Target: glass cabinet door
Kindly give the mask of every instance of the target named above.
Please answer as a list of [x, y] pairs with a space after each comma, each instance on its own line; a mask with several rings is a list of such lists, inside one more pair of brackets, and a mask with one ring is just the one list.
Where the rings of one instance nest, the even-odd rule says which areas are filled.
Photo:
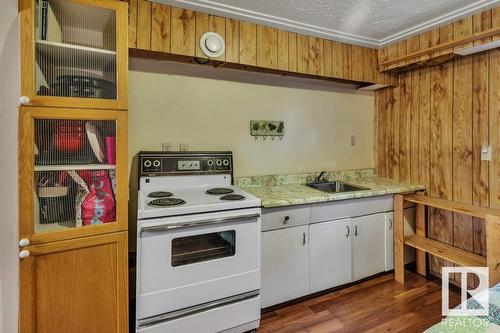
[[23, 41], [34, 48], [21, 56], [27, 58], [22, 62], [32, 74], [23, 77], [23, 89], [23, 95], [29, 96], [31, 105], [105, 108], [126, 109], [126, 94], [124, 88], [126, 89], [127, 63], [127, 29], [122, 30], [123, 21], [127, 24], [126, 4], [119, 1], [103, 0], [96, 1], [80, 0], [22, 0], [29, 2], [31, 29]]
[[[121, 116], [121, 111], [85, 111], [86, 117], [75, 115], [70, 119], [64, 117], [70, 110], [47, 110], [52, 113], [50, 118], [43, 112], [26, 107], [22, 111], [22, 126], [31, 132], [32, 140], [26, 148], [21, 150], [21, 160], [28, 159], [32, 163], [30, 179], [22, 180], [25, 185], [21, 190], [23, 197], [30, 196], [32, 201], [32, 215], [21, 220], [23, 238], [34, 239], [45, 234], [56, 233], [63, 238], [76, 237], [82, 230], [105, 226], [106, 228], [83, 232], [89, 234], [110, 231], [106, 229], [122, 229], [126, 218], [123, 214], [124, 189], [120, 185], [125, 174], [122, 169], [126, 164], [116, 150], [120, 143], [122, 121], [117, 117], [113, 119], [114, 115]], [[97, 119], [91, 119], [92, 113], [96, 115]]]

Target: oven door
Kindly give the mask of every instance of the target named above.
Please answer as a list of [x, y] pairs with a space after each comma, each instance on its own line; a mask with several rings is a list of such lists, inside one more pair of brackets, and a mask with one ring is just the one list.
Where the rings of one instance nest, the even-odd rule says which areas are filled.
[[150, 222], [142, 221], [138, 233], [138, 281], [137, 316], [141, 319], [181, 309], [192, 307], [203, 303], [260, 289], [260, 209], [245, 209], [235, 211], [201, 214], [160, 219], [155, 219]]

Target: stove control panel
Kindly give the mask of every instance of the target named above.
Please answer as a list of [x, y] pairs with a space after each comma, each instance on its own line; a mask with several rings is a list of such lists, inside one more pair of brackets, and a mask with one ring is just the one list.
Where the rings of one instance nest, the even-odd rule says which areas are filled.
[[203, 174], [232, 173], [232, 152], [139, 152], [140, 176], [154, 176], [180, 174]]

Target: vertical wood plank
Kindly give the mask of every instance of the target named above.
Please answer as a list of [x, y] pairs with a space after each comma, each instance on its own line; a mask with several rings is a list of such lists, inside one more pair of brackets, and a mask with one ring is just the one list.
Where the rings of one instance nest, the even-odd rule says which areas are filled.
[[138, 0], [138, 6], [137, 29], [137, 48], [140, 49], [151, 50], [151, 2], [144, 0]]
[[[397, 57], [401, 57], [407, 54], [407, 49], [406, 40], [403, 40], [396, 43], [397, 49]], [[406, 61], [401, 61], [397, 63], [396, 66], [402, 66], [406, 64], [408, 62]]]
[[486, 218], [487, 250], [487, 263], [489, 270], [489, 287], [492, 287], [499, 283], [500, 283], [500, 246], [497, 245], [500, 243], [500, 217], [488, 215]]
[[[387, 46], [387, 60], [392, 60], [398, 57], [398, 47], [397, 43], [394, 43]], [[388, 69], [392, 69], [398, 66], [398, 62], [387, 66]]]
[[309, 49], [308, 36], [307, 36], [301, 34], [297, 34], [297, 72], [305, 74], [308, 74], [309, 60]]
[[400, 111], [399, 113], [400, 105], [400, 87], [395, 87], [393, 88], [387, 88], [387, 94], [386, 98], [387, 108], [387, 125], [386, 148], [386, 152], [388, 155], [386, 161], [386, 169], [387, 177], [392, 179], [399, 180], [399, 121]]
[[353, 45], [352, 44], [351, 49], [352, 57], [351, 55], [352, 63], [351, 67], [352, 71], [351, 74], [351, 78], [356, 81], [363, 81], [363, 51], [361, 46]]
[[490, 163], [490, 207], [495, 208], [500, 208], [500, 51], [497, 47], [497, 49], [490, 51], [490, 58], [489, 75], [490, 79], [489, 100], [490, 120], [489, 124], [490, 132], [490, 140], [492, 155], [492, 160]]
[[225, 53], [227, 62], [235, 63], [239, 63], [239, 53], [240, 43], [239, 44], [240, 37], [240, 33], [239, 31], [240, 21], [226, 18], [225, 20], [226, 36], [226, 49]]
[[[440, 37], [441, 39], [441, 35], [440, 28], [436, 28], [436, 29], [430, 31], [430, 47], [438, 45], [441, 43]], [[440, 51], [438, 51], [430, 53], [430, 57], [435, 57], [440, 55]]]
[[342, 43], [343, 64], [343, 78], [346, 79], [352, 79], [352, 45], [348, 44]]
[[[420, 49], [420, 38], [418, 35], [408, 39], [406, 43], [406, 53], [409, 54], [416, 52], [418, 52]], [[413, 63], [417, 61], [418, 61], [418, 57], [417, 59], [412, 59], [406, 62], [409, 63]]]
[[323, 60], [324, 76], [328, 77], [332, 77], [333, 75], [332, 52], [332, 41], [328, 40], [323, 40]]
[[289, 39], [288, 32], [280, 29], [279, 28], [277, 38], [279, 39], [277, 40], [278, 46], [278, 51], [277, 68], [281, 70], [288, 71], [289, 67]]
[[289, 32], [288, 35], [288, 40], [289, 38], [288, 44], [289, 50], [289, 54], [288, 59], [289, 57], [289, 63], [288, 65], [289, 71], [293, 72], [297, 72], [298, 71], [297, 66], [298, 62], [297, 43], [297, 34], [295, 33]]
[[170, 6], [165, 5], [156, 3], [152, 3], [152, 16], [151, 39], [151, 50], [161, 52], [170, 52]]
[[412, 105], [411, 100], [412, 89], [411, 84], [411, 72], [407, 71], [400, 75], [400, 90], [401, 106], [399, 110], [399, 180], [410, 181], [410, 153], [411, 143], [410, 130], [411, 126], [410, 121], [411, 109]]
[[278, 42], [277, 29], [265, 26], [259, 25], [257, 27], [257, 66], [266, 68], [275, 69], [277, 68], [278, 56]]
[[195, 12], [195, 49], [196, 47], [195, 53], [196, 57], [203, 58], [208, 58], [203, 53], [200, 47], [199, 41], [200, 41], [201, 36], [205, 33], [209, 31], [209, 15], [205, 13], [197, 12]]
[[[214, 32], [218, 34], [226, 41], [225, 20], [225, 18], [219, 16], [213, 15], [209, 15], [208, 30], [209, 31]], [[226, 61], [226, 53], [225, 51], [222, 55], [214, 59], [217, 60], [222, 61]], [[199, 39], [194, 40], [197, 46], [199, 43]]]
[[[453, 36], [455, 40], [458, 40], [471, 36], [473, 32], [472, 25], [472, 18], [471, 16], [460, 19], [452, 24], [453, 28]], [[468, 43], [454, 48], [454, 50], [472, 46], [474, 44], [472, 43]]]
[[257, 62], [257, 55], [256, 57], [257, 49], [257, 28], [256, 24], [245, 22], [240, 22], [240, 63], [253, 66], [256, 66]]
[[[439, 40], [439, 44], [443, 44], [452, 41], [454, 37], [453, 30], [453, 24], [451, 23], [444, 26], [441, 26], [439, 29], [440, 36]], [[439, 53], [442, 55], [448, 54], [453, 52], [453, 48], [448, 48], [440, 51]]]
[[323, 48], [323, 40], [319, 38], [309, 36], [308, 39], [309, 58], [308, 63], [308, 73], [312, 75], [316, 75], [323, 76], [324, 74]]
[[342, 43], [337, 42], [333, 41], [332, 44], [332, 67], [333, 76], [339, 78], [343, 78], [344, 72], [343, 50]]
[[430, 138], [431, 100], [431, 68], [425, 68], [420, 70], [419, 103], [419, 109], [420, 113], [419, 117], [420, 121], [419, 146], [419, 180], [426, 188], [426, 194], [430, 194], [430, 144], [431, 138]]
[[[487, 10], [480, 13], [473, 15], [472, 19], [473, 29], [473, 33], [477, 33], [491, 29], [491, 15], [492, 11], [491, 10]], [[491, 41], [491, 37], [483, 39], [482, 40], [474, 41], [473, 45], [480, 45]]]
[[420, 108], [419, 104], [420, 90], [420, 70], [415, 70], [410, 72], [411, 78], [411, 90], [410, 97], [411, 101], [410, 122], [409, 121], [410, 127], [410, 152], [409, 157], [410, 163], [410, 181], [415, 183], [419, 183], [419, 148], [420, 150], [419, 134], [421, 126], [420, 121]]
[[[495, 28], [500, 27], [500, 6], [498, 6], [492, 9], [491, 18], [491, 22], [492, 28]], [[494, 40], [499, 40], [500, 38], [500, 36], [495, 36], [491, 39]]]
[[[489, 207], [489, 161], [481, 161], [481, 146], [489, 141], [489, 107], [488, 103], [489, 95], [489, 53], [481, 53], [473, 56], [473, 72], [472, 87], [473, 91], [472, 98], [472, 123], [473, 129], [472, 146], [473, 154], [472, 158], [473, 170], [473, 204], [485, 207]], [[474, 218], [474, 229], [473, 242], [474, 252], [482, 255], [486, 255], [485, 233], [486, 233], [484, 221], [478, 218]]]
[[363, 77], [362, 81], [375, 83], [376, 81], [377, 61], [377, 51], [378, 50], [364, 47], [362, 49], [362, 65]]
[[[419, 35], [420, 43], [420, 50], [424, 50], [430, 48], [432, 45], [432, 34], [430, 30]], [[420, 56], [419, 60], [422, 61], [424, 61], [430, 58], [430, 56], [429, 54], [425, 54], [425, 55]]]
[[129, 31], [128, 35], [129, 41], [129, 48], [136, 48], [137, 46], [137, 27], [138, 5], [138, 0], [128, 0], [129, 6]]
[[196, 20], [195, 13], [190, 10], [173, 7], [171, 7], [171, 53], [176, 54], [190, 56], [194, 56], [196, 51], [196, 30], [195, 32]]
[[[444, 65], [433, 68], [431, 74], [432, 85], [431, 94], [431, 152], [430, 150], [431, 179], [430, 194], [433, 196], [448, 199], [452, 199], [452, 105], [453, 83], [452, 79], [453, 69], [453, 63], [445, 63]], [[434, 239], [449, 244], [453, 244], [453, 217], [452, 213], [438, 209], [431, 209], [429, 236]], [[440, 259], [431, 255], [431, 270], [438, 274], [442, 265], [451, 265]]]
[[[453, 116], [453, 192], [452, 200], [467, 203], [472, 203], [472, 94], [472, 57], [465, 57], [454, 61]], [[454, 213], [453, 245], [469, 251], [473, 251], [473, 222], [472, 217]]]
[[386, 168], [386, 159], [387, 155], [386, 148], [386, 126], [387, 122], [386, 115], [386, 89], [382, 89], [375, 92], [376, 102], [375, 118], [376, 120], [375, 127], [376, 125], [376, 139], [375, 144], [376, 148], [375, 151], [377, 152], [375, 161], [377, 166], [377, 175], [381, 177], [387, 177]]

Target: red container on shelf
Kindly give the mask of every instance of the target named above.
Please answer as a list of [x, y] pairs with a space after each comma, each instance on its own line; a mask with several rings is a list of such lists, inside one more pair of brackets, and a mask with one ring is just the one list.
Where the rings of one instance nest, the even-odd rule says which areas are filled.
[[60, 120], [56, 124], [54, 140], [54, 144], [57, 150], [66, 153], [74, 153], [79, 151], [83, 148], [85, 141], [85, 127], [83, 121], [77, 121]]

